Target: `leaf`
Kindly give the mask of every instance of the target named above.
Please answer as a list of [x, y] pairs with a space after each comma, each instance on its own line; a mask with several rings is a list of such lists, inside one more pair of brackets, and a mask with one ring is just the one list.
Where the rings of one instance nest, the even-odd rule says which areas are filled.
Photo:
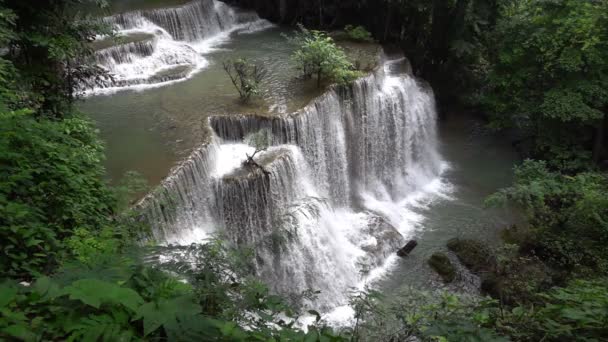
[[152, 302], [142, 305], [137, 311], [137, 316], [136, 320], [143, 318], [144, 324], [144, 335], [146, 336], [162, 327], [166, 330], [172, 330], [179, 329], [179, 317], [196, 316], [201, 312], [201, 308], [196, 303], [192, 296], [187, 295], [168, 300], [163, 299], [156, 303]]
[[144, 301], [137, 292], [128, 288], [124, 288], [112, 283], [94, 279], [85, 279], [74, 282], [72, 285], [65, 288], [64, 293], [68, 295], [70, 299], [79, 300], [86, 304], [95, 308], [99, 309], [101, 305], [105, 303], [120, 304], [133, 311], [137, 311], [139, 307]]
[[36, 339], [35, 338], [35, 334], [31, 332], [29, 327], [25, 324], [17, 324], [6, 327], [2, 331], [2, 332], [16, 338], [27, 341]]
[[69, 340], [72, 341], [95, 342], [100, 341], [131, 341], [133, 334], [130, 327], [122, 325], [113, 318], [107, 315], [101, 315], [97, 316], [90, 316], [83, 319], [75, 325], [70, 328], [71, 333]]
[[18, 292], [16, 287], [5, 283], [0, 286], [0, 308], [7, 306], [11, 302], [14, 300]]
[[50, 278], [46, 277], [41, 277], [36, 281], [32, 287], [34, 291], [41, 295], [43, 298], [47, 298], [51, 299], [56, 297], [62, 295], [62, 293], [58, 285], [53, 282]]

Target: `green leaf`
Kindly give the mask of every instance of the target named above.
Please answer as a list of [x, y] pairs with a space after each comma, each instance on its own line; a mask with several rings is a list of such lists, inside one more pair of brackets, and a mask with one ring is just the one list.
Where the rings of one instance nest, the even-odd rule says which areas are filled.
[[7, 283], [5, 283], [0, 286], [0, 308], [4, 307], [11, 303], [15, 298], [18, 292], [16, 287], [11, 285]]
[[70, 299], [79, 300], [86, 304], [95, 308], [99, 309], [101, 305], [105, 303], [120, 304], [133, 311], [137, 311], [140, 305], [144, 302], [137, 292], [131, 289], [121, 287], [115, 284], [95, 279], [85, 279], [74, 282], [72, 285], [65, 288], [64, 293], [68, 295]]
[[162, 326], [166, 330], [179, 330], [179, 318], [185, 316], [196, 316], [201, 312], [201, 308], [196, 303], [193, 297], [189, 295], [167, 300], [163, 299], [156, 303], [152, 302], [142, 305], [137, 311], [137, 319], [143, 318], [144, 324], [144, 335], [146, 336], [160, 328]]
[[35, 334], [31, 332], [29, 326], [25, 324], [14, 324], [16, 325], [11, 325], [3, 329], [2, 328], [2, 332], [16, 338], [27, 341], [36, 339], [35, 338]]

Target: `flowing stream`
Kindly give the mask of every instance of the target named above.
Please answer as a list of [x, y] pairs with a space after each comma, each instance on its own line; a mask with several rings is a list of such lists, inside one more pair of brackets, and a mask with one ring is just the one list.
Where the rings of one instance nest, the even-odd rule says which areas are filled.
[[[184, 148], [189, 154], [138, 206], [158, 243], [184, 245], [203, 242], [215, 233], [223, 233], [234, 245], [254, 248], [256, 272], [274, 291], [288, 296], [310, 289], [322, 291], [313, 305], [338, 321], [349, 315], [347, 308], [349, 290], [375, 284], [389, 292], [405, 282], [425, 286], [425, 280], [435, 282], [419, 256], [399, 261], [394, 252], [412, 237], [422, 238], [424, 256], [443, 247], [428, 241], [443, 241], [454, 236], [454, 228], [446, 222], [462, 224], [460, 219], [470, 215], [479, 228], [468, 232], [492, 235], [480, 199], [508, 180], [507, 176], [489, 180], [483, 189], [464, 186], [462, 172], [483, 161], [476, 157], [463, 158], [453, 146], [464, 147], [469, 136], [458, 136], [446, 146], [439, 138], [437, 113], [432, 89], [412, 76], [406, 59], [399, 56], [384, 56], [377, 70], [349, 86], [331, 88], [304, 106], [317, 93], [304, 91], [306, 96], [285, 98], [299, 89], [293, 87], [293, 74], [281, 72], [286, 66], [276, 61], [287, 58], [291, 50], [280, 43], [280, 31], [251, 13], [236, 10], [216, 1], [200, 0], [167, 8], [131, 11], [106, 18], [130, 39], [122, 44], [98, 49], [98, 63], [117, 74], [118, 84], [100, 84], [82, 106], [84, 111], [92, 112], [106, 134], [116, 125], [137, 131], [139, 122], [152, 123], [167, 116], [178, 128], [169, 136], [156, 141], [173, 141], [176, 134], [196, 148]], [[209, 90], [212, 100], [200, 102], [195, 91], [214, 87], [216, 79], [211, 72], [218, 63], [218, 50], [250, 53], [266, 43], [254, 57], [276, 66], [269, 85], [273, 89], [254, 110], [246, 111], [228, 101], [215, 112], [212, 104], [221, 96]], [[272, 146], [255, 159], [266, 171], [244, 167], [243, 160], [255, 149], [243, 143], [244, 135], [268, 128], [272, 137]], [[155, 161], [133, 164], [139, 170], [160, 169], [159, 174], [166, 175], [167, 166], [177, 159], [176, 154], [164, 153], [164, 143], [162, 148], [151, 147], [147, 159]], [[175, 109], [152, 117], [157, 99], [168, 95], [174, 100]], [[110, 160], [132, 147], [128, 143], [116, 150], [110, 150]], [[133, 146], [150, 144], [136, 136], [130, 136]], [[499, 152], [508, 166], [512, 157], [504, 149]], [[161, 136], [149, 129], [140, 136]], [[197, 119], [200, 123], [195, 134], [190, 128]], [[139, 119], [132, 121], [119, 117], [119, 113]], [[510, 170], [504, 169], [495, 174], [506, 175]], [[408, 271], [421, 267], [425, 273]], [[110, 145], [115, 137], [105, 135]], [[449, 132], [467, 130], [460, 126]]]

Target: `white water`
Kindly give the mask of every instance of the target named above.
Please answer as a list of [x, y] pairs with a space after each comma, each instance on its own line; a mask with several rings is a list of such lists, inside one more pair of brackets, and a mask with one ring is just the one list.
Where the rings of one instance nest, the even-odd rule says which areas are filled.
[[[337, 324], [347, 322], [352, 318], [352, 310], [348, 309], [349, 290], [363, 288], [383, 277], [396, 263], [395, 251], [424, 224], [424, 209], [435, 199], [447, 196], [451, 188], [440, 176], [447, 167], [437, 152], [436, 114], [432, 92], [422, 86], [410, 75], [391, 72], [393, 65], [404, 60], [385, 62], [385, 68], [349, 87], [332, 89], [299, 112], [275, 118], [244, 116], [225, 116], [212, 118], [210, 122], [217, 136], [208, 144], [200, 148], [166, 180], [160, 190], [146, 198], [141, 204], [144, 214], [153, 227], [157, 240], [169, 243], [188, 244], [202, 241], [215, 232], [222, 231], [236, 246], [254, 246], [257, 274], [277, 292], [288, 296], [309, 289], [322, 291], [315, 303], [307, 303], [326, 312], [326, 319]], [[240, 165], [252, 148], [239, 143], [245, 134], [267, 127], [272, 133], [274, 146], [256, 159], [270, 174], [243, 169]]]
[[97, 63], [113, 75], [114, 80], [87, 86], [86, 94], [112, 93], [122, 89], [131, 89], [142, 90], [166, 85], [188, 79], [196, 73], [208, 66], [209, 62], [204, 56], [229, 39], [233, 32], [246, 33], [256, 32], [274, 26], [267, 21], [260, 19], [255, 13], [238, 11], [221, 2], [213, 0], [195, 0], [187, 4], [178, 7], [161, 9], [134, 11], [107, 17], [105, 21], [113, 26], [118, 37], [140, 36], [136, 41], [105, 48], [96, 52]]

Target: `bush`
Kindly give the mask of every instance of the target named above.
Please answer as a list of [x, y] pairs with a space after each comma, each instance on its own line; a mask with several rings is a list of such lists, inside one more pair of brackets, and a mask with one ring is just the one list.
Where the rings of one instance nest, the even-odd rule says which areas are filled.
[[483, 326], [490, 322], [490, 311], [495, 308], [494, 301], [478, 300], [472, 297], [461, 296], [444, 292], [427, 292], [405, 287], [387, 297], [376, 291], [366, 291], [356, 294], [352, 300], [352, 304], [355, 309], [357, 322], [355, 329], [357, 340], [364, 341], [460, 341], [508, 341], [498, 336], [493, 330]]
[[365, 29], [364, 27], [360, 26], [347, 25], [345, 28], [345, 31], [350, 39], [355, 41], [364, 42], [372, 42], [374, 41], [370, 32]]
[[488, 199], [487, 204], [492, 205], [502, 205], [510, 203], [524, 210], [530, 223], [537, 231], [538, 236], [549, 234], [571, 238], [578, 243], [584, 243], [589, 248], [596, 250], [599, 255], [606, 255], [603, 247], [608, 241], [608, 178], [605, 174], [591, 172], [581, 173], [571, 176], [549, 170], [545, 162], [528, 160], [521, 165], [515, 168], [515, 177], [513, 186], [503, 189]]
[[230, 78], [232, 83], [238, 92], [241, 100], [245, 102], [249, 101], [252, 96], [256, 96], [260, 94], [260, 85], [267, 74], [267, 70], [262, 66], [250, 62], [246, 59], [240, 58], [239, 59], [224, 61], [223, 64], [223, 68]]
[[38, 273], [47, 273], [70, 252], [64, 241], [72, 236], [77, 228], [95, 233], [111, 225], [115, 206], [114, 196], [103, 180], [104, 171], [101, 165], [103, 150], [90, 123], [78, 117], [74, 117], [60, 121], [38, 120], [25, 112], [0, 114], [0, 176], [3, 181], [0, 187], [0, 265], [4, 275], [19, 278], [26, 278]]
[[599, 279], [594, 281], [585, 281], [579, 280], [571, 282], [567, 287], [554, 289], [539, 295], [543, 302], [540, 306], [518, 306], [508, 310], [501, 310], [501, 314], [495, 314], [496, 321], [492, 323], [498, 329], [518, 341], [603, 341], [608, 334], [608, 279]]
[[300, 25], [300, 32], [290, 39], [293, 42], [299, 46], [291, 58], [298, 64], [304, 78], [310, 78], [316, 75], [317, 83], [317, 87], [321, 88], [323, 81], [335, 82], [341, 84], [346, 84], [351, 82], [362, 74], [356, 71], [344, 52], [341, 48], [336, 45], [332, 38], [319, 31], [309, 31]]
[[240, 255], [217, 241], [204, 246], [192, 246], [178, 251], [179, 255], [195, 258], [180, 261], [189, 265], [180, 272], [190, 283], [185, 283], [160, 270], [142, 266], [128, 258], [109, 255], [100, 257], [90, 264], [75, 263], [64, 266], [53, 278], [40, 277], [29, 287], [10, 282], [0, 283], [0, 341], [11, 338], [29, 341], [49, 340], [118, 341], [162, 340], [171, 341], [290, 341], [317, 340], [346, 341], [328, 328], [313, 326], [306, 333], [293, 327], [294, 312], [278, 297], [270, 295], [267, 287], [251, 278]]

